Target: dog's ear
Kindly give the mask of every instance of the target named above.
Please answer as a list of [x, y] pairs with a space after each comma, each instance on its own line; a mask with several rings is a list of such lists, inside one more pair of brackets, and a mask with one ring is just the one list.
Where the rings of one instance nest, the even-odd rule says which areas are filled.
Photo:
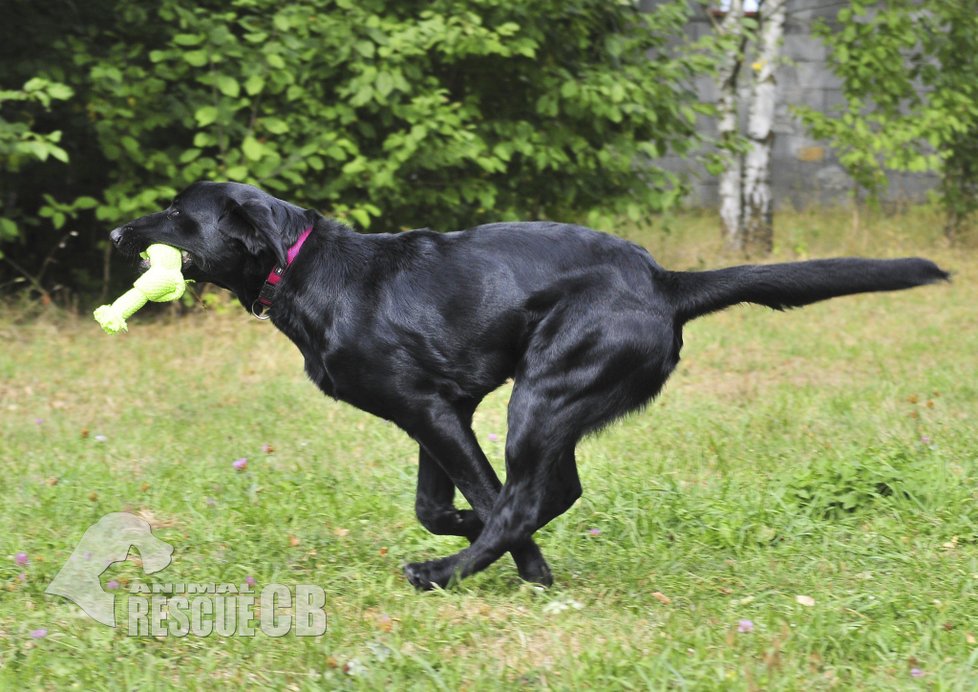
[[271, 204], [267, 201], [258, 197], [248, 197], [238, 200], [229, 198], [225, 216], [232, 217], [232, 222], [221, 226], [225, 231], [242, 242], [250, 253], [257, 256], [263, 250], [270, 249], [275, 255], [278, 265], [284, 267], [287, 263], [287, 240], [284, 236], [286, 231], [284, 219], [277, 219]]

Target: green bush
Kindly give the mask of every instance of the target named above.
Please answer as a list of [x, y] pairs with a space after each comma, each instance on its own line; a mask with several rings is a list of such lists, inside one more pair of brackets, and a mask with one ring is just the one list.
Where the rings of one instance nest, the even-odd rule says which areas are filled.
[[[68, 83], [78, 94], [71, 107], [56, 114], [71, 158], [70, 173], [47, 171], [32, 183], [65, 205], [81, 194], [98, 198], [97, 222], [82, 216], [75, 224], [90, 228], [79, 242], [89, 248], [113, 224], [160, 207], [181, 187], [197, 179], [232, 179], [256, 184], [293, 201], [346, 218], [373, 232], [428, 225], [447, 231], [490, 220], [542, 217], [595, 223], [621, 213], [636, 219], [674, 203], [681, 192], [678, 179], [648, 162], [668, 152], [686, 153], [695, 142], [696, 99], [689, 87], [693, 73], [711, 67], [711, 56], [680, 43], [689, 8], [685, 2], [668, 2], [645, 14], [625, 0], [470, 0], [463, 2], [300, 0], [284, 4], [270, 0], [120, 2], [95, 0], [70, 18], [48, 17], [11, 41], [45, 46], [49, 58], [36, 72]], [[30, 214], [46, 201], [30, 193], [21, 197], [20, 213]]]

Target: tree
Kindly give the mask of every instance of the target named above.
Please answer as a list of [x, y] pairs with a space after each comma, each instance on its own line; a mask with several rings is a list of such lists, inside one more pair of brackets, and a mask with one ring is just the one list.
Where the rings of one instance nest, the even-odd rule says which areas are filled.
[[798, 109], [814, 136], [829, 141], [840, 161], [859, 186], [875, 200], [887, 185], [886, 168], [911, 172], [937, 171], [941, 176], [939, 192], [946, 215], [945, 233], [952, 240], [978, 209], [978, 17], [974, 3], [937, 0], [892, 0], [884, 4], [863, 0], [856, 0], [838, 12], [834, 25], [823, 23], [816, 30], [828, 47], [833, 70], [842, 80], [844, 102], [837, 112], [820, 113], [810, 109]]
[[770, 187], [770, 158], [775, 135], [773, 130], [776, 99], [775, 73], [782, 41], [787, 0], [767, 0], [760, 3], [761, 21], [757, 60], [753, 65], [754, 85], [748, 116], [747, 134], [749, 145], [744, 164], [743, 203], [743, 232], [745, 248], [767, 254], [773, 249], [773, 198]]
[[742, 214], [742, 197], [743, 151], [740, 147], [738, 82], [748, 38], [747, 28], [744, 21], [742, 0], [730, 0], [730, 4], [716, 30], [723, 44], [723, 57], [717, 73], [719, 97], [717, 105], [717, 126], [720, 151], [719, 195], [720, 207], [719, 211], [726, 244], [729, 249], [743, 249]]
[[[257, 184], [297, 202], [381, 231], [424, 225], [449, 230], [491, 220], [540, 217], [598, 223], [621, 214], [636, 219], [674, 203], [682, 194], [680, 179], [650, 163], [667, 152], [688, 153], [696, 139], [695, 119], [702, 109], [689, 86], [694, 73], [709, 67], [710, 56], [676, 43], [689, 14], [685, 1], [667, 2], [644, 14], [630, 0], [397, 0], [228, 0], [156, 0], [144, 3], [96, 0], [72, 5], [68, 18], [53, 17], [11, 39], [21, 45], [33, 39], [50, 59], [43, 73], [71, 85], [76, 92], [71, 113], [62, 112], [65, 148], [91, 146], [86, 156], [72, 156], [67, 183], [48, 176], [53, 198], [66, 202], [96, 190], [98, 223], [89, 222], [81, 236], [93, 246], [105, 227], [159, 207], [182, 186], [196, 179], [232, 179]], [[74, 166], [86, 166], [86, 175], [73, 175]]]
[[[745, 18], [743, 0], [731, 0], [717, 29], [726, 54], [718, 73], [719, 100], [718, 107], [718, 126], [721, 151], [719, 163], [721, 169], [719, 186], [721, 223], [728, 248], [749, 254], [768, 254], [773, 246], [773, 198], [770, 188], [770, 158], [774, 137], [773, 124], [776, 101], [775, 75], [782, 41], [787, 0], [763, 0], [757, 4], [757, 22]], [[757, 54], [752, 66], [753, 78], [747, 112], [746, 142], [740, 141], [740, 91], [737, 85], [746, 53], [752, 49]]]

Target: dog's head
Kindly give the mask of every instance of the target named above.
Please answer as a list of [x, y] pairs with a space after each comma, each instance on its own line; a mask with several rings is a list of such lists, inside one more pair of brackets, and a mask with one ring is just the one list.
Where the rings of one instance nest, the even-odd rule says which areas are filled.
[[165, 210], [139, 218], [113, 230], [109, 237], [122, 254], [135, 257], [154, 242], [176, 247], [183, 252], [185, 277], [200, 282], [210, 282], [233, 291], [245, 307], [249, 308], [257, 296], [266, 276], [275, 264], [286, 265], [286, 251], [296, 240], [303, 229], [315, 223], [318, 214], [278, 199], [254, 187], [238, 183], [197, 182], [178, 194]]

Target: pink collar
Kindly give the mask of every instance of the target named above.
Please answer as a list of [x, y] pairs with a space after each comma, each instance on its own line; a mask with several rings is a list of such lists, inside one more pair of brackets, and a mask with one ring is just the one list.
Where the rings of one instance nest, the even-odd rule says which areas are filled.
[[269, 319], [268, 310], [271, 306], [275, 288], [280, 282], [285, 271], [293, 262], [314, 228], [310, 226], [300, 233], [296, 241], [288, 250], [286, 256], [286, 265], [283, 267], [277, 264], [273, 268], [268, 275], [259, 295], [252, 306], [252, 314], [259, 319]]
[[266, 282], [274, 286], [278, 284], [281, 280], [282, 275], [287, 268], [292, 264], [314, 227], [310, 226], [301, 233], [294, 244], [288, 249], [286, 257], [287, 261], [285, 267], [281, 267], [277, 265], [271, 270], [266, 280]]

